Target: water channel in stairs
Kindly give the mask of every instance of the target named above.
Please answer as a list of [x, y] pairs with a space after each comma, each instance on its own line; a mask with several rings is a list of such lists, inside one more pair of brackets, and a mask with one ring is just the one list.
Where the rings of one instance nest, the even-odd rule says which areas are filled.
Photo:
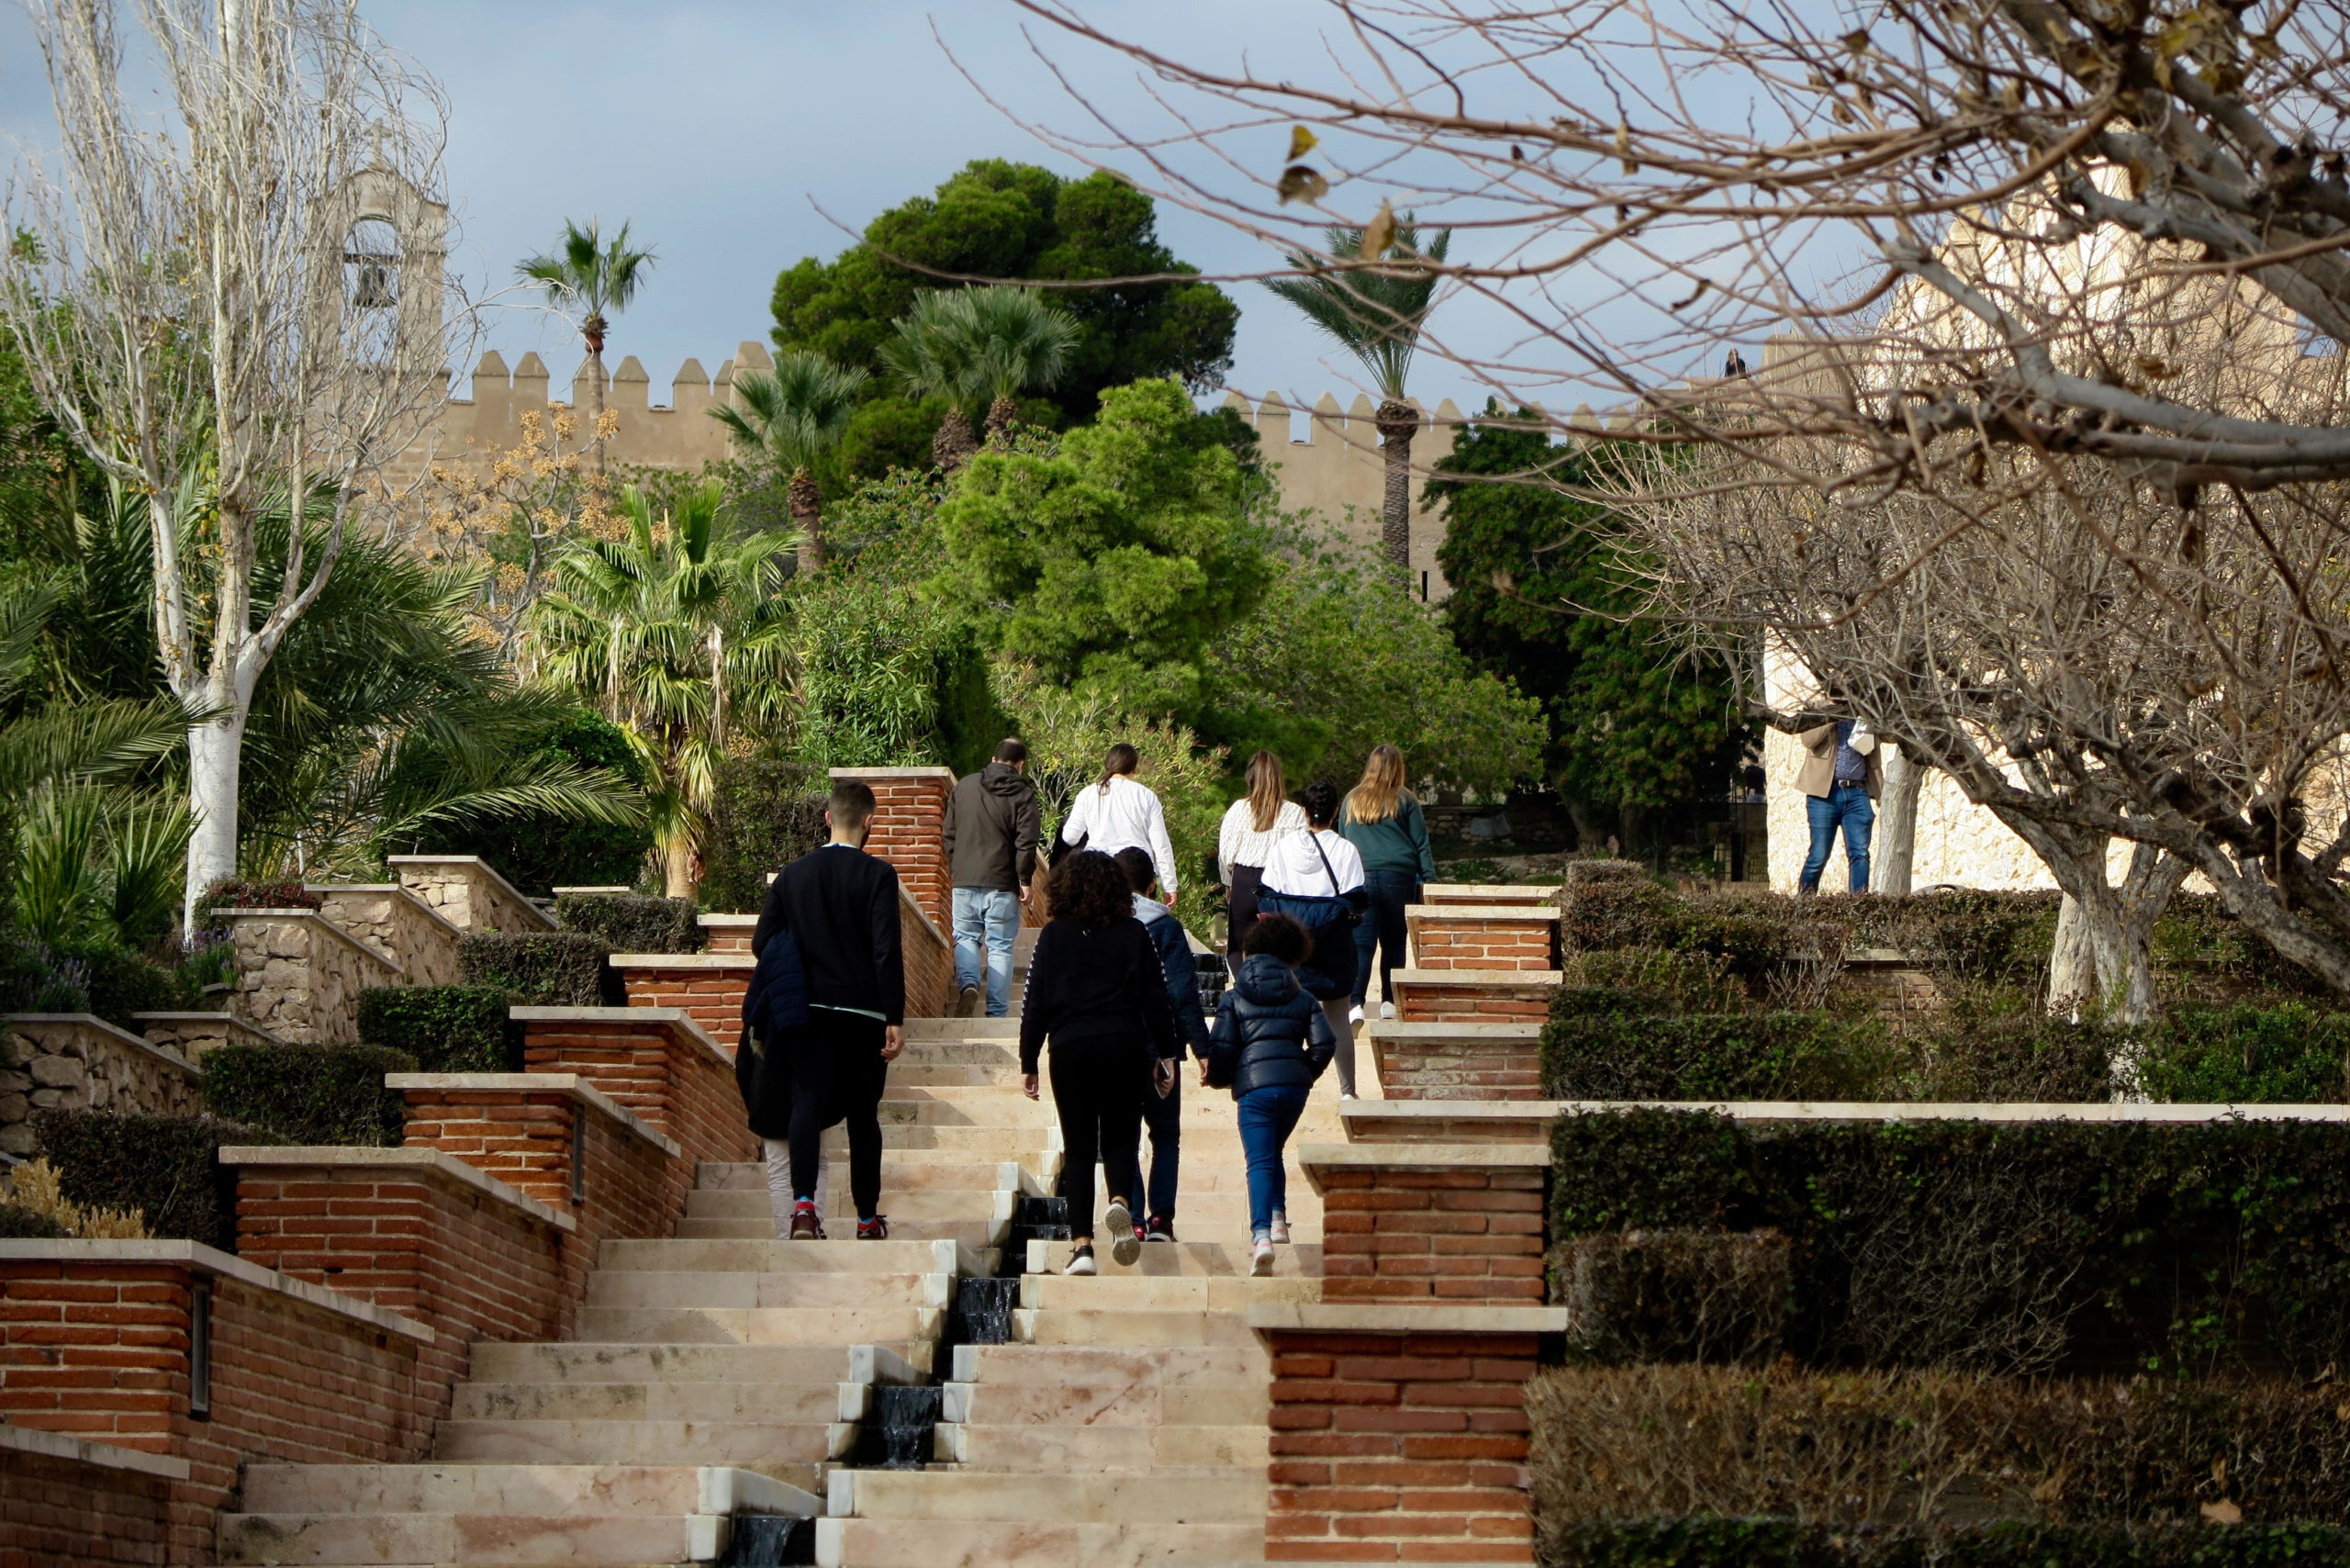
[[872, 1404], [858, 1436], [858, 1445], [850, 1463], [856, 1469], [920, 1469], [934, 1461], [936, 1426], [942, 1415], [943, 1388], [934, 1384], [878, 1385], [872, 1389]]
[[794, 1565], [811, 1565], [816, 1562], [814, 1519], [789, 1515], [738, 1515], [732, 1520], [730, 1546], [720, 1568], [790, 1568]]

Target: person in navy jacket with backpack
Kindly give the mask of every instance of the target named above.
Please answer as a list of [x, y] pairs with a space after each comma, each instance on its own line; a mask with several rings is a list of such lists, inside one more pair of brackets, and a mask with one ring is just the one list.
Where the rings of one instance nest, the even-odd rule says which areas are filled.
[[1331, 1063], [1338, 1042], [1320, 1002], [1300, 984], [1299, 972], [1312, 947], [1306, 929], [1285, 915], [1261, 913], [1244, 937], [1241, 971], [1221, 1000], [1208, 1060], [1208, 1084], [1230, 1089], [1237, 1102], [1239, 1132], [1247, 1161], [1252, 1240], [1251, 1274], [1261, 1277], [1272, 1273], [1276, 1246], [1287, 1243], [1285, 1144], [1306, 1106], [1312, 1086]]

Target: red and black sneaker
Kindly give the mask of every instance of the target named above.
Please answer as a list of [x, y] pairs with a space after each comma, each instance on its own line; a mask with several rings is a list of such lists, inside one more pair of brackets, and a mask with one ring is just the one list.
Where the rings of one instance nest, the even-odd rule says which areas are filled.
[[1177, 1239], [1173, 1231], [1170, 1219], [1161, 1215], [1153, 1215], [1148, 1220], [1144, 1238], [1147, 1242], [1162, 1243], [1173, 1243]]
[[858, 1240], [887, 1240], [890, 1234], [887, 1215], [877, 1215], [869, 1219], [860, 1219], [857, 1223], [856, 1235]]
[[824, 1230], [813, 1202], [801, 1201], [795, 1204], [789, 1229], [789, 1240], [822, 1240], [826, 1238]]

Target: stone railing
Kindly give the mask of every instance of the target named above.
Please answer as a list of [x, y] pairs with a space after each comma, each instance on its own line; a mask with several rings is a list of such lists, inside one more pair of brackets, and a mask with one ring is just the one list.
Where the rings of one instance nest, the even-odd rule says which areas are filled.
[[131, 1015], [150, 1044], [178, 1054], [188, 1061], [200, 1064], [205, 1054], [227, 1045], [272, 1045], [284, 1043], [266, 1031], [258, 1028], [231, 1013], [137, 1012]]
[[479, 857], [466, 856], [391, 856], [386, 861], [402, 885], [450, 924], [468, 933], [498, 932], [508, 935], [522, 935], [556, 930], [559, 923], [518, 890]]
[[409, 983], [406, 969], [389, 956], [352, 935], [320, 912], [302, 909], [241, 909], [217, 912], [235, 946], [238, 976], [232, 1008], [248, 1022], [292, 1044], [355, 1044], [359, 995], [365, 988]]
[[33, 1151], [30, 1114], [43, 1109], [92, 1110], [138, 1114], [186, 1114], [200, 1111], [202, 1070], [178, 1056], [89, 1014], [7, 1014], [0, 1039], [0, 1152], [24, 1158]]
[[343, 930], [396, 959], [407, 972], [409, 984], [447, 986], [460, 981], [459, 943], [465, 933], [403, 884], [326, 884], [310, 886], [306, 890], [321, 897], [320, 913]]

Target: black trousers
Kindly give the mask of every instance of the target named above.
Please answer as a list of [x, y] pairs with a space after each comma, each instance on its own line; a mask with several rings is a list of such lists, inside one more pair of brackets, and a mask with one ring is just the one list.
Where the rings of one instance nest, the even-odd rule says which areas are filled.
[[1164, 1097], [1157, 1095], [1154, 1085], [1147, 1086], [1141, 1103], [1141, 1120], [1148, 1133], [1150, 1148], [1147, 1182], [1139, 1168], [1141, 1161], [1137, 1152], [1137, 1173], [1132, 1195], [1132, 1204], [1137, 1216], [1174, 1217], [1180, 1171], [1181, 1102], [1183, 1062], [1178, 1059], [1175, 1087]]
[[1051, 1084], [1065, 1146], [1059, 1196], [1067, 1200], [1072, 1237], [1091, 1238], [1094, 1231], [1094, 1168], [1101, 1162], [1107, 1193], [1130, 1195], [1136, 1186], [1143, 1095], [1149, 1093], [1149, 1054], [1142, 1042], [1129, 1036], [1052, 1041], [1049, 1056]]
[[850, 1149], [850, 1191], [859, 1218], [869, 1218], [878, 1211], [882, 1144], [877, 1109], [886, 1084], [887, 1062], [881, 1056], [885, 1026], [879, 1020], [811, 1007], [809, 1025], [791, 1042], [792, 1097], [789, 1135], [792, 1187], [796, 1199], [812, 1200], [821, 1166], [822, 1133], [831, 1126], [845, 1123]]
[[1241, 958], [1241, 949], [1248, 929], [1254, 924], [1259, 912], [1259, 900], [1263, 873], [1263, 868], [1235, 864], [1227, 892], [1227, 957], [1236, 974]]

